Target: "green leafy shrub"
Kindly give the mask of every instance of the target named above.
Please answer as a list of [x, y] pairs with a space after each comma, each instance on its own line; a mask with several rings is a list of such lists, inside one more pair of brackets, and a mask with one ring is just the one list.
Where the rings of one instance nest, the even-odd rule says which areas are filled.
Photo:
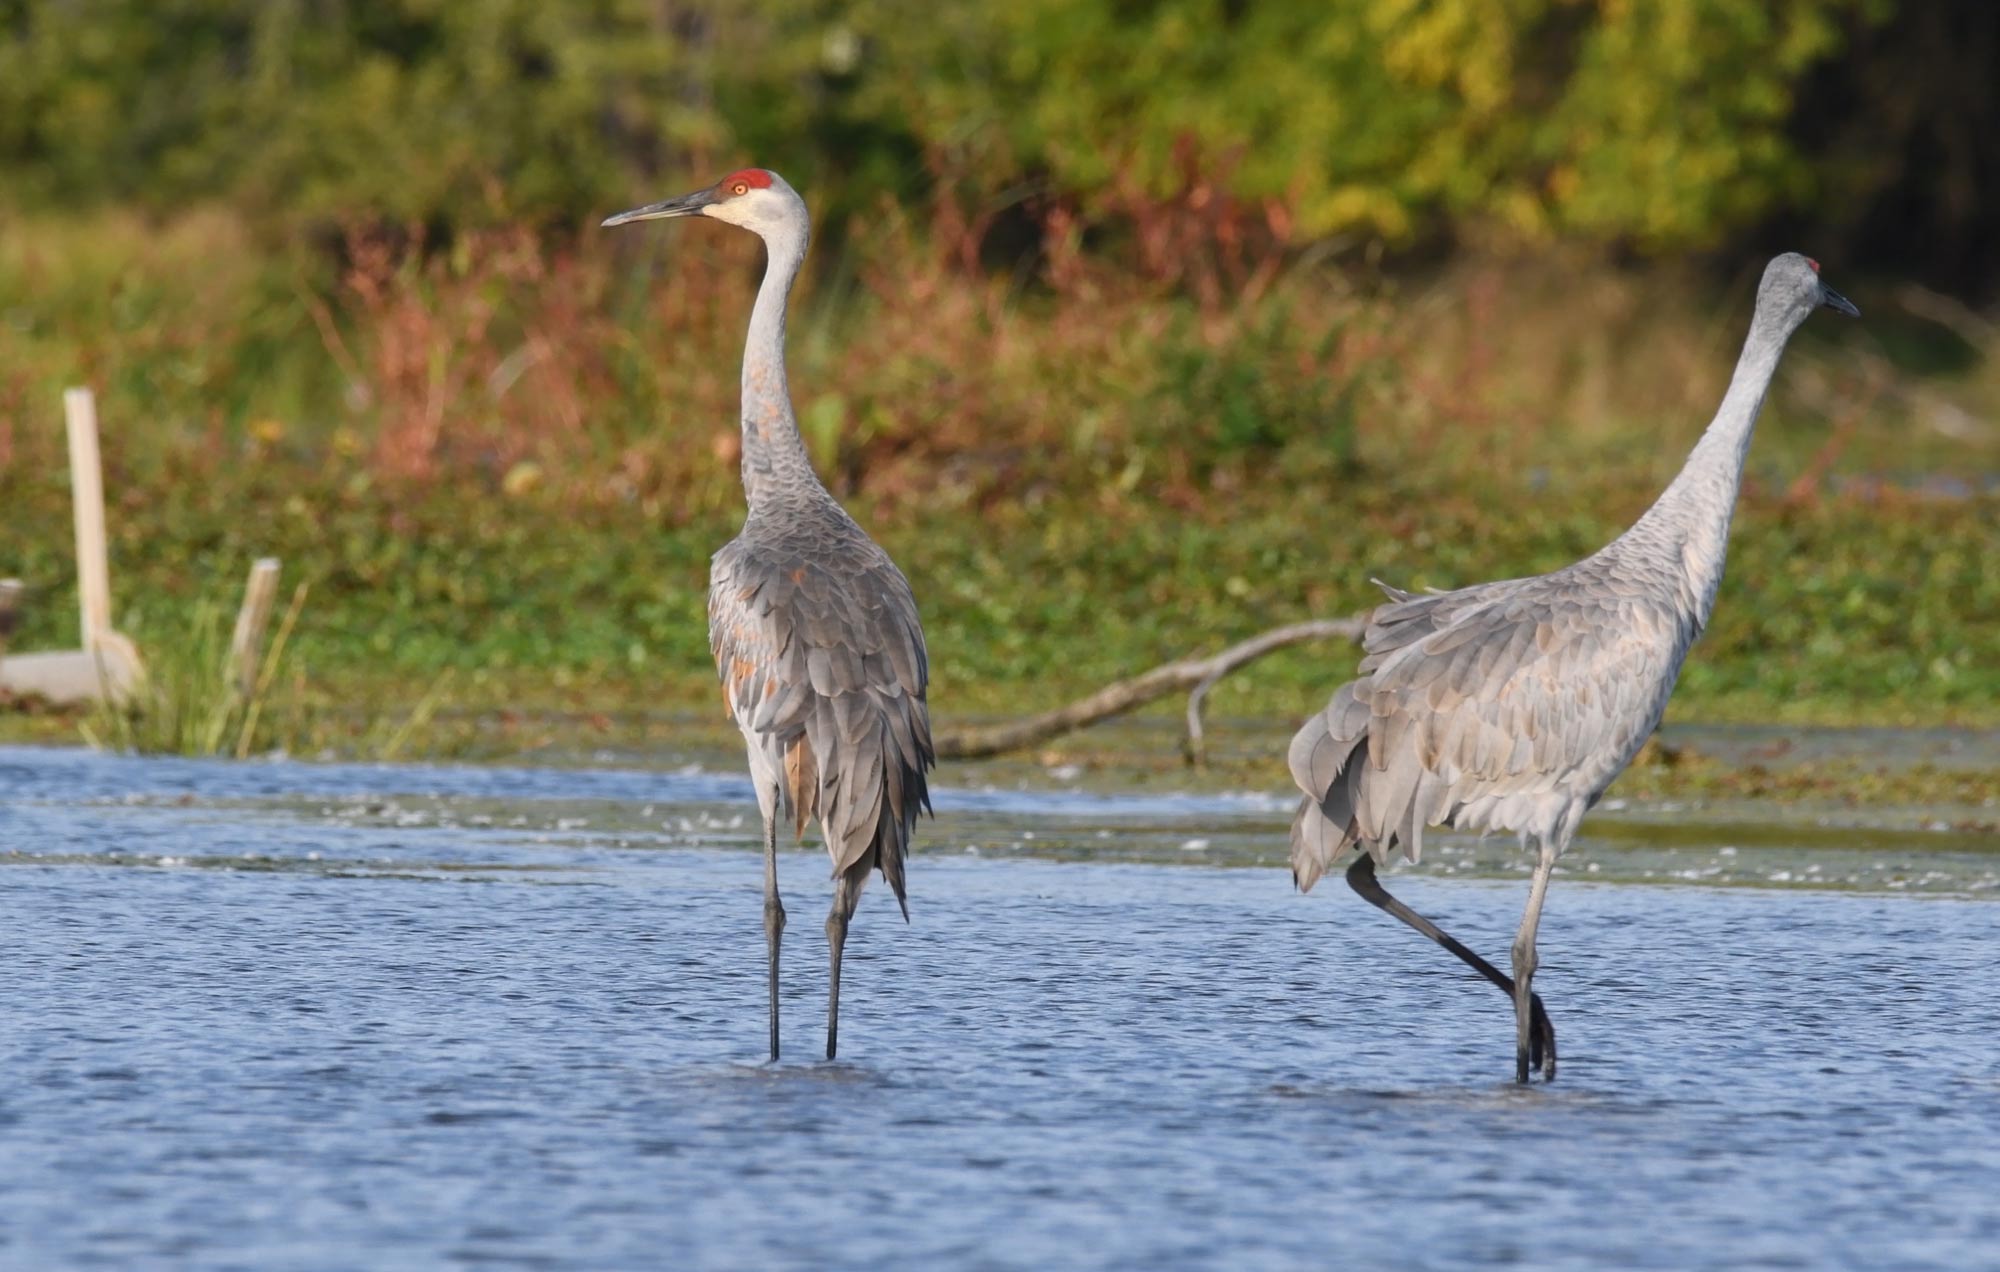
[[1284, 233], [1299, 243], [1352, 231], [1398, 243], [1440, 227], [1495, 223], [1530, 236], [1561, 232], [1671, 246], [1709, 243], [1777, 207], [1808, 207], [1815, 178], [1790, 129], [1798, 84], [1859, 23], [1888, 15], [1887, 0], [1656, 0], [1642, 4], [1553, 0], [1358, 0], [1333, 6], [1234, 0], [1024, 0], [1009, 4], [899, 0], [693, 0], [689, 3], [379, 0], [0, 1], [0, 163], [10, 200], [69, 206], [91, 200], [162, 208], [227, 197], [268, 225], [320, 228], [356, 217], [464, 226], [525, 221], [577, 226], [662, 184], [682, 189], [739, 153], [788, 169], [840, 221], [921, 188], [924, 156], [976, 152], [986, 190], [1077, 203], [1092, 224], [1125, 216], [1135, 191], [1158, 197], [1191, 186], [1284, 209]]

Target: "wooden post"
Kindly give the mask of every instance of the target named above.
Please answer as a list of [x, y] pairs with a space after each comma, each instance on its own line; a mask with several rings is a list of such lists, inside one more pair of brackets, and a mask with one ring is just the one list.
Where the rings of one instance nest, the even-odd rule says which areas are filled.
[[64, 399], [72, 485], [83, 651], [95, 653], [112, 626], [107, 544], [97, 420], [93, 395], [88, 388], [76, 387], [65, 390]]
[[143, 663], [132, 640], [113, 629], [102, 475], [94, 397], [87, 388], [70, 388], [64, 394], [74, 513], [82, 648], [11, 656], [0, 667], [0, 687], [16, 696], [39, 696], [59, 705], [101, 699], [123, 700], [144, 678]]
[[240, 696], [246, 699], [254, 692], [262, 651], [264, 634], [270, 619], [280, 572], [280, 562], [275, 558], [261, 558], [253, 563], [249, 572], [244, 596], [232, 636], [229, 658], [230, 676]]

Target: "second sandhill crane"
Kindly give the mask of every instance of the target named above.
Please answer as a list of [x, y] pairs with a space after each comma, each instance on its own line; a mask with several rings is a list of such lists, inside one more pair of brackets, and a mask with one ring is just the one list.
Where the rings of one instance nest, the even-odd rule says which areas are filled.
[[[1557, 1060], [1554, 1030], [1533, 985], [1538, 923], [1551, 874], [1582, 819], [1657, 727], [1690, 647], [1709, 620], [1723, 570], [1727, 538], [1753, 426], [1788, 339], [1815, 309], [1824, 307], [1859, 316], [1857, 308], [1821, 281], [1818, 263], [1794, 252], [1772, 259], [1763, 275], [1747, 340], [1720, 408], [1675, 481], [1631, 528], [1596, 554], [1554, 573], [1421, 596], [1385, 587], [1390, 599], [1370, 616], [1359, 673], [1298, 731], [1289, 748], [1289, 767], [1302, 793], [1290, 840], [1295, 881], [1303, 891], [1357, 849], [1346, 879], [1360, 895], [1444, 946], [1511, 996], [1516, 1018], [1516, 1078], [1525, 1083], [1534, 1067], [1552, 1081]], [[1512, 950], [1511, 979], [1385, 891], [1375, 873], [1397, 848], [1414, 863], [1430, 826], [1513, 833], [1534, 857], [1528, 901]]]
[[742, 733], [764, 825], [764, 918], [767, 937], [770, 1057], [779, 1058], [779, 953], [785, 918], [777, 887], [776, 840], [779, 816], [793, 820], [798, 834], [816, 817], [833, 863], [834, 894], [826, 925], [831, 963], [825, 1056], [836, 1058], [842, 955], [849, 922], [870, 871], [880, 870], [908, 919], [903, 866], [919, 810], [929, 810], [926, 772], [934, 763], [927, 709], [927, 653], [914, 598], [904, 575], [826, 490], [811, 466], [790, 401], [784, 355], [786, 306], [808, 247], [810, 219], [802, 198], [776, 173], [745, 168], [706, 189], [609, 217], [603, 225], [698, 215], [747, 229], [764, 240], [768, 264], [749, 321], [741, 384], [742, 475], [748, 510], [742, 532], [713, 557], [708, 603], [710, 640], [730, 713]]

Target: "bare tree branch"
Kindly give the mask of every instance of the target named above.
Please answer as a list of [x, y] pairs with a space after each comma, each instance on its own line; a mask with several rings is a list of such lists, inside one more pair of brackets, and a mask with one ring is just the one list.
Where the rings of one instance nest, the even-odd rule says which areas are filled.
[[1017, 750], [1124, 713], [1175, 692], [1191, 688], [1188, 710], [1190, 758], [1199, 763], [1203, 759], [1201, 712], [1208, 691], [1226, 675], [1278, 649], [1307, 641], [1335, 638], [1358, 639], [1365, 625], [1365, 615], [1346, 619], [1308, 621], [1277, 628], [1208, 656], [1184, 659], [1162, 665], [1133, 678], [1114, 683], [1066, 706], [1027, 719], [943, 730], [937, 737], [934, 748], [941, 758], [957, 759], [986, 757]]

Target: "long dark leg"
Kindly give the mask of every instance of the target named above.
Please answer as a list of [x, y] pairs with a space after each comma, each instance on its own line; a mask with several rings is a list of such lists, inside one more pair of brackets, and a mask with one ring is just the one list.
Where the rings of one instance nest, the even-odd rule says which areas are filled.
[[776, 818], [774, 813], [765, 817], [764, 925], [767, 938], [769, 1005], [769, 1050], [771, 1061], [779, 1059], [779, 969], [781, 936], [785, 925], [785, 913], [779, 897], [777, 879], [776, 836]]
[[[1538, 856], [1528, 901], [1512, 952], [1515, 986], [1514, 994], [1517, 1019], [1517, 1082], [1528, 1083], [1533, 1062], [1542, 1059], [1531, 1054], [1531, 1012], [1535, 1010], [1531, 984], [1538, 962], [1535, 945], [1540, 913], [1557, 855], [1556, 846], [1546, 839], [1538, 842]], [[1546, 1082], [1554, 1078], [1554, 1057], [1552, 1051], [1541, 1064]]]
[[849, 921], [857, 903], [861, 880], [866, 878], [863, 870], [856, 879], [845, 875], [836, 880], [833, 900], [826, 922], [830, 962], [830, 984], [828, 1006], [826, 1056], [828, 1060], [836, 1059], [842, 957]]
[[[1364, 852], [1346, 872], [1347, 883], [1365, 900], [1397, 918], [1449, 951], [1512, 997], [1516, 997], [1516, 982], [1424, 917], [1388, 893], [1378, 881], [1373, 857]], [[1555, 1069], [1556, 1046], [1554, 1030], [1538, 995], [1528, 995], [1533, 1030], [1529, 1042], [1535, 1063], [1544, 1068], [1546, 1078], [1552, 1081]]]

